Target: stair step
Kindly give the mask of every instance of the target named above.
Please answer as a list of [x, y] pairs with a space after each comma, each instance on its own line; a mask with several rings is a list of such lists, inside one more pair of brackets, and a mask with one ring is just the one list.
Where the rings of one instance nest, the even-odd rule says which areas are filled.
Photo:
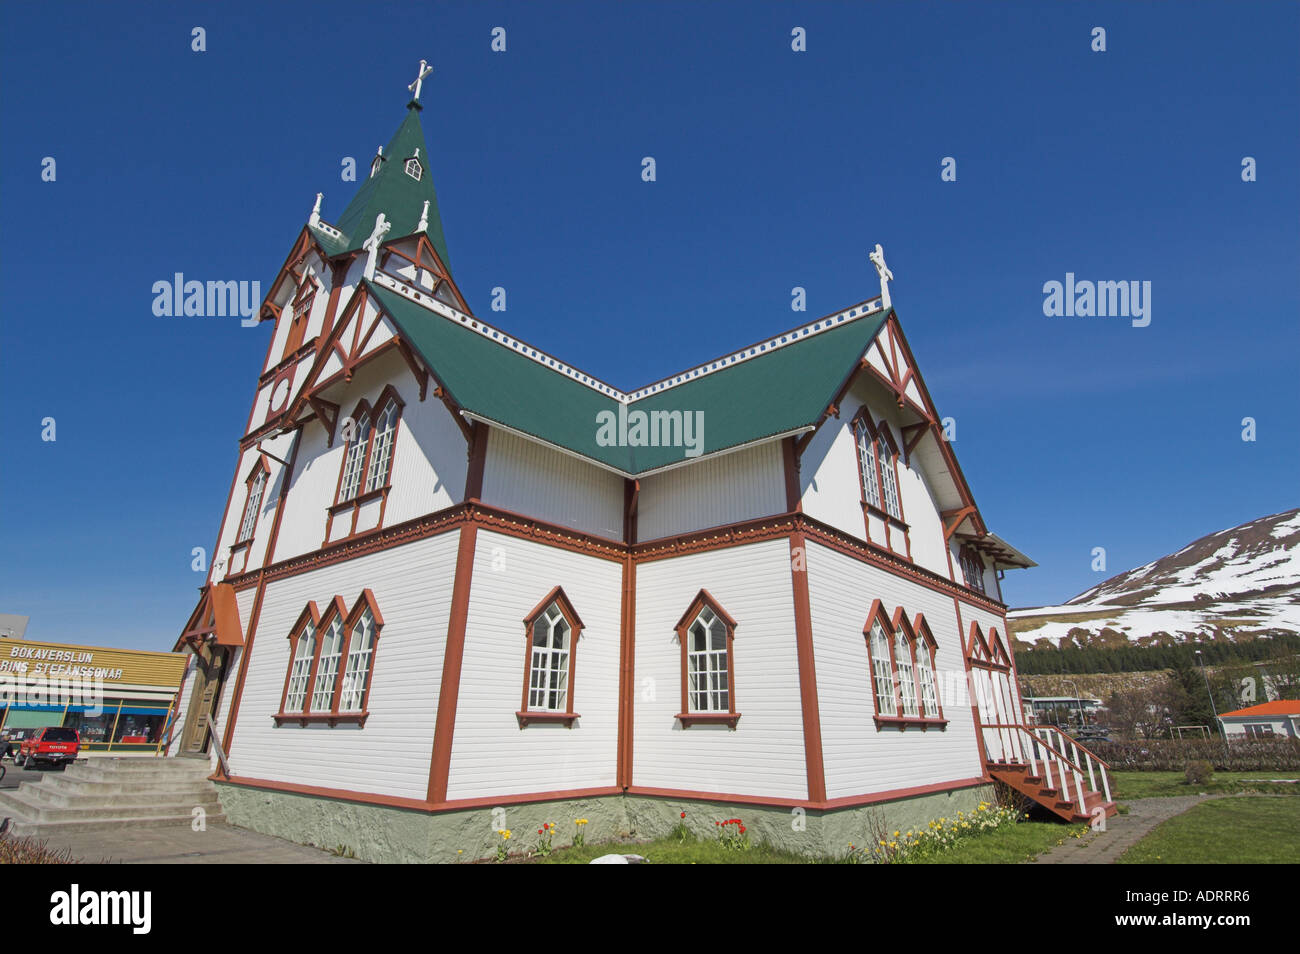
[[44, 778], [38, 781], [24, 784], [39, 785], [42, 791], [65, 796], [77, 795], [94, 796], [129, 792], [141, 795], [188, 795], [211, 791], [211, 785], [206, 779], [196, 778], [192, 780], [184, 778], [165, 780], [145, 779], [137, 783], [127, 780], [96, 780], [59, 775]]
[[[15, 819], [11, 822], [10, 833], [16, 837], [44, 837], [65, 832], [97, 831], [125, 827], [167, 827], [193, 824], [193, 816], [187, 813], [147, 818], [125, 818], [111, 817], [82, 820], [33, 822]], [[223, 813], [208, 813], [205, 820], [208, 825], [223, 824], [226, 820]]]
[[99, 759], [76, 762], [60, 772], [51, 772], [22, 782], [17, 788], [0, 791], [0, 817], [9, 817], [14, 835], [98, 829], [109, 827], [190, 824], [194, 818], [194, 808], [202, 809], [204, 819], [214, 823], [225, 819], [216, 787], [209, 779], [209, 767], [205, 761], [161, 759]]

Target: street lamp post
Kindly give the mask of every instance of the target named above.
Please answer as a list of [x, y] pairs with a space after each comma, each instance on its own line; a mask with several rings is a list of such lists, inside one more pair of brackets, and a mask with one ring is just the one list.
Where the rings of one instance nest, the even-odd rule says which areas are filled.
[[1062, 681], [1073, 690], [1074, 694], [1072, 701], [1078, 717], [1079, 731], [1082, 732], [1083, 726], [1083, 716], [1080, 698], [1077, 686], [1072, 680], [1067, 679]]
[[1218, 724], [1225, 747], [1225, 753], [1227, 753], [1228, 747], [1228, 741], [1226, 737], [1226, 732], [1221, 721], [1218, 717], [1216, 707], [1208, 680], [1208, 675], [1206, 670], [1202, 651], [1198, 649], [1195, 653], [1202, 672], [1208, 695], [1215, 721]]

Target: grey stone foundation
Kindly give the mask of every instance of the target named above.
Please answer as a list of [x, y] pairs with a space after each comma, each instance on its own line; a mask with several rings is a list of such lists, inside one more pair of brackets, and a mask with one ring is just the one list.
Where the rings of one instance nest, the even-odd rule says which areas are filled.
[[[556, 826], [555, 847], [570, 845], [578, 817], [589, 820], [583, 831], [588, 845], [619, 840], [646, 841], [669, 834], [682, 819], [700, 837], [714, 837], [717, 820], [742, 818], [751, 840], [814, 858], [838, 857], [847, 853], [849, 844], [866, 845], [877, 820], [890, 831], [925, 826], [929, 821], [973, 810], [982, 800], [993, 801], [992, 787], [986, 785], [911, 797], [859, 807], [817, 811], [643, 795], [614, 795], [433, 813], [218, 783], [223, 808], [230, 824], [321, 848], [350, 850], [358, 859], [387, 863], [465, 862], [495, 856], [499, 828], [510, 829], [510, 852], [526, 852], [538, 843], [537, 829], [548, 822]], [[636, 850], [629, 846], [611, 847], [610, 851]]]

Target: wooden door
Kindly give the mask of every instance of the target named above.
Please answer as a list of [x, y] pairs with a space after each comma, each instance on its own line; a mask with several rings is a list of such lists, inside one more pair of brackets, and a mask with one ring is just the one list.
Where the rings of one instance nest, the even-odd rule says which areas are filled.
[[194, 683], [180, 750], [181, 755], [199, 756], [206, 753], [211, 722], [224, 679], [228, 651], [223, 647], [212, 647], [206, 643], [201, 646], [197, 655]]

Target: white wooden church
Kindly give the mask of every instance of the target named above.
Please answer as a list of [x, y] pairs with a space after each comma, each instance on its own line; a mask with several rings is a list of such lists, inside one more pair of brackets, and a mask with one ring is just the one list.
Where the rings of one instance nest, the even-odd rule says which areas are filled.
[[210, 758], [227, 816], [237, 824], [382, 860], [446, 860], [487, 853], [502, 827], [520, 831], [588, 818], [587, 839], [661, 833], [682, 817], [704, 834], [716, 820], [741, 816], [753, 835], [817, 855], [863, 834], [864, 811], [878, 807], [911, 824], [976, 805], [1000, 771], [1072, 818], [1102, 797], [1071, 786], [1084, 777], [1082, 754], [1024, 727], [999, 582], [1004, 570], [1033, 564], [986, 528], [889, 299], [890, 271], [876, 246], [880, 295], [626, 393], [476, 317], [452, 277], [421, 124], [420, 79], [402, 123], [341, 215], [326, 222], [319, 195], [260, 309], [273, 331], [255, 386], [207, 583], [176, 647], [194, 654], [171, 733], [170, 755]]

